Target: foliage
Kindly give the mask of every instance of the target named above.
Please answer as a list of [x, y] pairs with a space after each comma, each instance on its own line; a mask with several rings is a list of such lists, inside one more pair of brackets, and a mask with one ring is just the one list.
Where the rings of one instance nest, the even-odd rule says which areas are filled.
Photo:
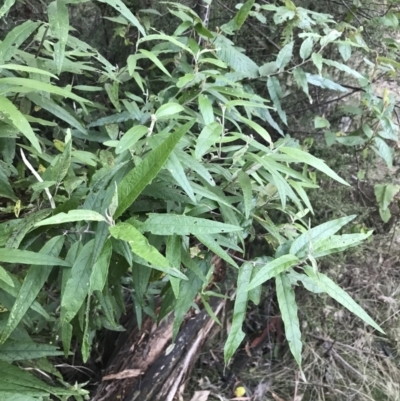
[[[392, 58], [380, 56], [373, 62], [365, 60], [372, 72], [354, 70], [352, 66], [326, 57], [338, 51], [346, 63], [354, 50], [368, 53], [369, 49], [359, 30], [346, 23], [337, 24], [331, 16], [298, 7], [291, 1], [260, 5], [248, 0], [232, 20], [213, 32], [190, 7], [168, 2], [169, 11], [180, 20], [172, 34], [158, 33], [142, 24], [121, 1], [102, 1], [121, 13], [114, 21], [137, 30], [136, 48], [122, 67], [114, 66], [97, 50], [72, 35], [68, 13], [70, 1], [56, 1], [48, 5], [48, 22], [27, 21], [11, 29], [0, 44], [0, 102], [1, 110], [0, 141], [4, 162], [0, 162], [1, 195], [9, 200], [2, 210], [7, 220], [0, 224], [0, 295], [5, 311], [0, 316], [0, 359], [5, 372], [19, 371], [16, 381], [0, 375], [0, 392], [40, 399], [51, 394], [62, 399], [71, 396], [81, 400], [87, 393], [79, 387], [66, 384], [54, 369], [47, 369], [59, 382], [58, 387], [44, 383], [22, 369], [61, 354], [58, 348], [50, 344], [53, 337], [68, 357], [74, 340], [81, 345], [82, 360], [87, 361], [99, 330], [122, 330], [118, 320], [125, 310], [122, 282], [130, 283], [139, 327], [145, 313], [160, 321], [173, 309], [175, 316], [174, 337], [198, 294], [209, 311], [213, 270], [211, 257], [214, 253], [227, 263], [237, 277], [236, 296], [231, 329], [224, 349], [227, 364], [244, 338], [242, 327], [249, 300], [257, 301], [263, 283], [274, 278], [288, 343], [297, 363], [301, 364], [302, 345], [294, 288], [299, 282], [312, 292], [325, 292], [376, 329], [383, 331], [341, 288], [319, 270], [316, 259], [361, 244], [371, 233], [338, 234], [355, 216], [344, 217], [311, 227], [308, 218], [313, 212], [307, 192], [329, 178], [348, 186], [345, 180], [291, 136], [272, 136], [270, 127], [283, 134], [288, 121], [283, 101], [288, 91], [305, 94], [311, 102], [314, 88], [346, 93], [351, 89], [332, 78], [331, 69], [349, 74], [363, 93], [360, 128], [351, 134], [339, 134], [326, 130], [327, 143], [374, 151], [391, 166], [393, 151], [390, 144], [398, 138], [392, 119], [395, 100], [385, 92], [381, 98], [373, 93], [372, 83], [377, 73], [394, 73], [398, 66]], [[249, 19], [270, 20], [282, 31], [282, 47], [261, 66], [235, 46], [233, 36]], [[258, 236], [268, 243], [269, 253], [241, 264], [247, 247]], [[377, 200], [384, 212], [398, 190], [397, 186], [376, 189]], [[330, 128], [329, 120], [319, 115], [315, 120], [315, 129]], [[164, 299], [157, 317], [153, 297]], [[0, 11], [2, 16], [14, 5], [8, 1]], [[10, 364], [18, 359], [19, 368]]]

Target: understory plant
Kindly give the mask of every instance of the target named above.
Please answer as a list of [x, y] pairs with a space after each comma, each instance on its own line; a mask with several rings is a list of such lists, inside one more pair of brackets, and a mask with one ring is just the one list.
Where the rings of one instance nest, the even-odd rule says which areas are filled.
[[[209, 300], [212, 296], [232, 296], [209, 286], [213, 278], [213, 254], [225, 262], [236, 281], [231, 329], [224, 350], [227, 364], [245, 337], [242, 329], [248, 302], [259, 303], [264, 282], [273, 279], [290, 350], [301, 367], [302, 342], [294, 290], [299, 284], [313, 293], [326, 293], [378, 331], [383, 330], [344, 290], [318, 269], [318, 258], [356, 246], [371, 236], [371, 231], [347, 234], [341, 230], [357, 216], [346, 216], [311, 227], [313, 208], [307, 195], [309, 191], [321, 191], [319, 184], [332, 180], [349, 185], [322, 160], [309, 153], [308, 146], [283, 133], [288, 121], [281, 99], [290, 94], [304, 93], [311, 102], [314, 88], [343, 93], [349, 89], [332, 79], [332, 68], [350, 75], [365, 92], [362, 131], [349, 136], [326, 134], [329, 141], [374, 150], [388, 162], [392, 151], [389, 143], [398, 135], [391, 119], [395, 101], [388, 95], [378, 98], [370, 86], [377, 70], [397, 68], [393, 59], [377, 59], [370, 74], [367, 69], [360, 72], [346, 64], [353, 50], [369, 53], [360, 31], [346, 23], [337, 24], [330, 15], [299, 8], [291, 1], [260, 5], [250, 0], [239, 7], [233, 20], [212, 31], [192, 9], [176, 3], [165, 3], [175, 24], [172, 32], [164, 33], [138, 19], [120, 0], [101, 0], [119, 13], [111, 18], [119, 32], [135, 31], [136, 37], [125, 41], [133, 49], [124, 65], [113, 65], [97, 50], [77, 37], [69, 22], [69, 6], [84, 1], [56, 0], [47, 7], [48, 22], [26, 20], [9, 31], [0, 44], [0, 185], [2, 221], [0, 228], [0, 304], [0, 398], [29, 400], [50, 397], [83, 399], [88, 393], [77, 385], [66, 382], [50, 361], [71, 354], [71, 344], [78, 344], [84, 363], [89, 359], [99, 330], [124, 330], [119, 322], [128, 296], [132, 298], [139, 328], [145, 314], [157, 321], [174, 312], [173, 338], [177, 333], [196, 297], [213, 316]], [[249, 17], [272, 22], [282, 31], [282, 46], [260, 66], [235, 45], [234, 38]], [[259, 258], [246, 258], [248, 246], [257, 236], [267, 243], [269, 252]], [[314, 122], [318, 128], [329, 128], [329, 120], [317, 115]], [[40, 380], [25, 369], [32, 367], [52, 378]], [[13, 1], [6, 2], [0, 10], [0, 18], [12, 11]], [[337, 50], [342, 57], [340, 61], [327, 58]], [[156, 314], [156, 299], [163, 300]]]

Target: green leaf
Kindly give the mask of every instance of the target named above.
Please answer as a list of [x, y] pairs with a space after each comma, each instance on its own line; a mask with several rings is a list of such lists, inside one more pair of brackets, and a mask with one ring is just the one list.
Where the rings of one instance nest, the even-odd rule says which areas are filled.
[[[111, 240], [106, 241], [102, 250], [96, 262], [93, 267], [89, 282], [88, 298], [90, 301], [90, 298], [94, 291], [102, 292], [107, 281], [108, 274], [112, 252]], [[90, 353], [89, 332], [90, 308], [90, 302], [88, 301], [86, 305], [85, 322], [85, 326], [83, 335], [82, 348], [82, 356], [85, 363], [86, 363], [89, 357]], [[67, 325], [70, 323], [66, 323]]]
[[[28, 396], [47, 397], [49, 393], [60, 396], [64, 395], [66, 396], [77, 395], [71, 388], [65, 388], [53, 387], [40, 380], [26, 371], [8, 363], [0, 360], [0, 392], [3, 394], [8, 394], [5, 399], [10, 400], [13, 394], [23, 394]], [[25, 398], [22, 400], [28, 399], [30, 398]]]
[[293, 70], [293, 76], [298, 87], [302, 89], [305, 94], [306, 92], [306, 94], [310, 100], [311, 100], [308, 89], [308, 83], [306, 73], [300, 68], [298, 67]]
[[180, 41], [179, 42], [179, 38], [163, 34], [152, 34], [140, 39], [139, 38], [138, 44], [148, 41], [156, 40], [167, 41], [168, 41], [186, 51], [192, 55], [194, 55], [194, 54], [191, 49], [184, 44]]
[[239, 269], [239, 267], [237, 264], [229, 255], [218, 243], [216, 240], [209, 235], [205, 234], [197, 234], [196, 236], [201, 243], [202, 243], [214, 253], [227, 262], [231, 265]]
[[109, 229], [111, 234], [114, 238], [123, 240], [128, 242], [132, 250], [132, 252], [139, 256], [143, 259], [155, 266], [156, 269], [182, 279], [186, 279], [186, 276], [181, 273], [176, 268], [172, 268], [167, 258], [160, 253], [155, 247], [149, 244], [148, 239], [133, 226], [127, 223], [118, 223], [117, 225]]
[[114, 8], [116, 10], [123, 16], [135, 27], [136, 27], [143, 36], [146, 36], [146, 33], [143, 27], [138, 20], [127, 7], [121, 0], [97, 0], [99, 1], [107, 4]]
[[316, 128], [316, 129], [329, 127], [330, 125], [329, 121], [322, 117], [318, 116], [317, 115], [314, 119], [314, 128]]
[[278, 54], [276, 61], [277, 68], [280, 70], [284, 69], [289, 62], [291, 61], [293, 52], [294, 41], [292, 41], [284, 46], [280, 51]]
[[201, 218], [196, 218], [182, 215], [166, 214], [160, 214], [150, 213], [148, 218], [141, 228], [144, 231], [149, 231], [156, 235], [190, 235], [220, 233], [226, 233], [230, 232], [241, 231], [241, 227]]
[[126, 150], [128, 150], [132, 148], [142, 137], [148, 133], [148, 129], [146, 126], [140, 125], [135, 125], [126, 132], [122, 137], [115, 149], [116, 154], [119, 154]]
[[262, 126], [255, 122], [242, 116], [239, 116], [239, 118], [251, 128], [255, 131], [268, 143], [273, 143], [269, 134]]
[[319, 240], [313, 245], [311, 254], [314, 258], [318, 258], [337, 252], [341, 252], [351, 247], [357, 246], [363, 241], [371, 236], [372, 230], [367, 233], [357, 234], [353, 234], [335, 235], [323, 240]]
[[67, 213], [60, 213], [56, 215], [49, 218], [43, 220], [35, 224], [35, 227], [38, 227], [47, 225], [60, 224], [79, 221], [106, 221], [105, 217], [98, 213], [94, 211], [90, 210], [85, 210], [79, 209], [81, 210], [72, 210]]
[[384, 160], [390, 169], [393, 165], [393, 149], [387, 145], [387, 143], [382, 139], [378, 137], [374, 137], [375, 146], [377, 147], [373, 147], [374, 151]]
[[67, 174], [71, 164], [72, 140], [68, 140], [68, 141], [65, 145], [63, 152], [55, 158], [51, 164], [50, 177], [47, 177], [47, 171], [46, 169], [45, 179], [49, 178], [49, 180], [53, 180], [60, 184], [63, 180]]
[[[191, 271], [187, 272], [188, 280], [182, 281], [180, 283], [179, 296], [176, 300], [174, 311], [173, 336], [173, 341], [174, 341], [178, 333], [182, 323], [188, 310], [192, 307], [192, 304], [197, 294], [203, 286], [203, 282], [196, 274]], [[202, 261], [200, 267], [203, 272], [208, 268], [207, 262]]]
[[107, 94], [111, 102], [117, 111], [120, 112], [122, 111], [121, 106], [119, 99], [119, 83], [116, 81], [114, 81], [113, 84], [107, 83], [105, 83], [104, 87]]
[[312, 250], [313, 245], [317, 240], [321, 241], [322, 240], [330, 237], [340, 230], [342, 227], [352, 221], [357, 215], [351, 215], [327, 222], [317, 226], [302, 234], [294, 240], [290, 248], [290, 254], [296, 255], [300, 258], [305, 257], [310, 249]]
[[245, 216], [247, 220], [250, 216], [251, 211], [253, 206], [252, 203], [253, 196], [252, 193], [252, 187], [251, 180], [247, 173], [243, 171], [239, 171], [238, 174], [238, 179], [243, 195], [243, 200], [245, 212]]
[[338, 84], [327, 78], [322, 77], [318, 75], [314, 75], [307, 73], [306, 72], [307, 81], [312, 85], [327, 89], [343, 92], [348, 92], [348, 89]]
[[267, 87], [272, 101], [274, 105], [277, 110], [278, 114], [283, 122], [287, 125], [287, 121], [286, 114], [282, 109], [281, 105], [280, 100], [283, 96], [283, 95], [279, 80], [274, 76], [270, 77], [268, 77], [267, 83]]
[[202, 115], [203, 119], [205, 125], [208, 125], [214, 122], [214, 115], [213, 111], [212, 104], [207, 95], [200, 94], [198, 97], [198, 101], [199, 109]]
[[257, 64], [247, 56], [234, 47], [232, 42], [223, 35], [218, 35], [214, 41], [218, 58], [225, 62], [227, 64], [235, 71], [242, 74], [247, 77], [252, 78], [257, 78], [259, 75], [259, 68]]
[[[0, 44], [0, 64], [4, 64], [6, 62], [11, 59], [16, 51], [21, 45], [37, 28], [40, 24], [40, 22], [35, 22], [28, 20], [18, 25], [9, 32], [4, 39]], [[3, 10], [3, 7], [0, 9]]]
[[155, 114], [157, 119], [158, 120], [162, 118], [168, 117], [168, 118], [172, 116], [173, 115], [177, 114], [184, 110], [184, 107], [177, 103], [167, 103], [165, 104], [164, 104], [157, 110]]
[[311, 54], [314, 43], [313, 39], [312, 37], [308, 37], [308, 38], [304, 40], [300, 48], [300, 57], [304, 60], [308, 58]]
[[323, 63], [336, 68], [341, 71], [343, 71], [359, 79], [360, 79], [364, 78], [362, 74], [361, 74], [355, 70], [346, 65], [333, 60], [329, 60], [325, 59], [324, 58]]
[[176, 148], [173, 152], [177, 155], [180, 161], [189, 169], [193, 170], [211, 186], [215, 186], [215, 182], [212, 176], [206, 167], [201, 163], [184, 151]]
[[43, 91], [56, 94], [66, 98], [70, 98], [80, 103], [90, 103], [89, 101], [77, 95], [66, 89], [55, 86], [44, 82], [31, 79], [27, 78], [13, 77], [8, 77], [4, 78], [0, 78], [0, 84], [4, 84], [13, 85], [13, 92], [18, 92], [19, 87], [26, 89], [26, 88], [33, 89], [37, 91]]
[[64, 108], [55, 103], [52, 99], [42, 96], [36, 93], [31, 93], [26, 95], [27, 98], [56, 117], [68, 123], [70, 126], [75, 128], [84, 134], [88, 134], [86, 130], [81, 123]]
[[28, 251], [16, 249], [0, 249], [0, 262], [10, 263], [25, 264], [43, 265], [62, 266], [71, 267], [70, 264], [60, 259], [54, 257], [43, 255], [39, 253]]
[[319, 288], [325, 292], [343, 306], [380, 332], [385, 334], [381, 327], [352, 299], [349, 295], [328, 277], [322, 273], [318, 272], [314, 272], [313, 268], [307, 265], [304, 269], [306, 273], [314, 282]]
[[5, 97], [0, 95], [0, 106], [1, 114], [6, 116], [13, 124], [29, 141], [36, 150], [41, 153], [40, 145], [38, 140], [30, 125], [22, 113], [16, 108], [12, 102]]
[[54, 50], [53, 55], [54, 59], [57, 69], [58, 74], [61, 74], [65, 53], [65, 47], [67, 43], [68, 39], [69, 23], [69, 18], [68, 9], [65, 1], [61, 0], [56, 0], [49, 4], [48, 9], [48, 14], [49, 24], [51, 29], [52, 35], [56, 37], [59, 40], [54, 45]]
[[321, 74], [321, 72], [323, 64], [323, 58], [321, 54], [317, 53], [313, 53], [311, 57], [312, 60], [315, 66], [317, 67], [319, 74]]
[[246, 315], [248, 298], [248, 293], [247, 289], [252, 273], [253, 267], [250, 262], [246, 262], [240, 267], [237, 282], [237, 291], [230, 331], [224, 347], [224, 356], [225, 364], [229, 364], [228, 363], [242, 342], [245, 337], [245, 334], [242, 329], [242, 326]]
[[165, 165], [165, 168], [169, 171], [171, 175], [181, 188], [182, 188], [192, 201], [194, 204], [198, 203], [195, 196], [190, 182], [188, 179], [184, 169], [179, 159], [173, 151], [170, 156]]
[[6, 175], [0, 170], [0, 196], [8, 198], [16, 202], [18, 199], [15, 194], [8, 180]]
[[22, 341], [9, 340], [4, 344], [0, 344], [0, 360], [5, 361], [11, 363], [15, 361], [19, 361], [36, 359], [51, 356], [58, 356], [63, 354], [63, 352], [59, 351], [58, 347], [46, 344], [38, 344], [31, 341], [24, 342]]
[[339, 52], [342, 57], [342, 59], [346, 62], [350, 59], [352, 52], [352, 48], [350, 44], [344, 43], [340, 43], [338, 46], [338, 48]]
[[197, 159], [201, 159], [201, 157], [209, 151], [210, 147], [214, 145], [221, 137], [222, 133], [222, 127], [220, 123], [216, 122], [212, 122], [211, 124], [205, 126], [199, 135], [197, 139], [195, 150], [195, 155]]
[[251, 282], [247, 288], [247, 290], [253, 289], [261, 285], [268, 280], [275, 277], [289, 268], [296, 265], [300, 263], [299, 259], [297, 257], [287, 254], [289, 255], [283, 255], [271, 261], [261, 268], [251, 281]]
[[294, 291], [289, 278], [285, 272], [275, 277], [277, 298], [282, 318], [285, 328], [285, 333], [291, 352], [299, 366], [301, 367], [302, 355], [302, 345], [300, 328]]
[[400, 189], [400, 185], [390, 184], [376, 184], [374, 187], [374, 191], [376, 199], [381, 209], [387, 209], [393, 200], [395, 196], [399, 193]]
[[[1, 8], [0, 9], [0, 18], [2, 18], [11, 8], [15, 3], [15, 0], [5, 0]], [[13, 399], [12, 401], [14, 401]]]
[[45, 70], [33, 67], [16, 64], [8, 63], [10, 64], [6, 64], [0, 65], [0, 69], [12, 70], [19, 71], [27, 72], [31, 73], [44, 75], [49, 76], [55, 79], [58, 79], [58, 77], [50, 72]]
[[14, 228], [11, 234], [6, 243], [5, 248], [12, 248], [17, 249], [22, 241], [26, 234], [34, 228], [36, 223], [40, 221], [51, 213], [51, 209], [46, 209], [33, 213], [28, 216], [20, 221]]
[[275, 61], [271, 62], [269, 62], [264, 64], [259, 68], [259, 72], [260, 76], [268, 76], [275, 73], [278, 69], [277, 65]]
[[[41, 266], [31, 266], [26, 275], [23, 283], [19, 291], [14, 304], [11, 310], [6, 326], [0, 336], [0, 344], [4, 343], [23, 318], [27, 311], [29, 309], [42, 288], [52, 270], [53, 260], [59, 261], [57, 257], [61, 251], [64, 244], [64, 236], [58, 236], [49, 240], [42, 248], [38, 254], [32, 252], [10, 249], [0, 249], [0, 252], [4, 251], [22, 253], [26, 253], [33, 254], [30, 261], [33, 265], [33, 255], [41, 257]], [[63, 262], [68, 266], [70, 263]], [[56, 264], [61, 265], [58, 261]], [[20, 261], [19, 263], [24, 263]]]
[[84, 302], [89, 290], [89, 282], [93, 266], [90, 262], [91, 261], [95, 243], [94, 239], [84, 245], [77, 257], [73, 265], [68, 279], [65, 286], [61, 301], [61, 321], [63, 324], [71, 321], [79, 311]]
[[0, 280], [4, 281], [7, 284], [12, 287], [14, 287], [14, 284], [12, 279], [10, 275], [7, 270], [5, 270], [1, 265], [0, 267]]
[[332, 170], [321, 160], [310, 154], [299, 149], [286, 147], [281, 147], [280, 151], [288, 155], [299, 162], [301, 162], [310, 165], [316, 169], [321, 171], [333, 179], [345, 185], [349, 186], [349, 184], [340, 177]]
[[118, 187], [118, 194], [119, 204], [114, 216], [115, 220], [131, 205], [149, 183], [151, 183], [161, 169], [178, 142], [190, 129], [196, 121], [192, 120], [179, 128], [172, 134], [160, 145], [150, 152], [150, 154], [123, 178]]

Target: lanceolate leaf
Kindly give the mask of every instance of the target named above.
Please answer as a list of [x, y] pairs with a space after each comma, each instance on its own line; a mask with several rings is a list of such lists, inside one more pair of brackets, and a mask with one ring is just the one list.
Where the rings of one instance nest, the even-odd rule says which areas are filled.
[[277, 298], [283, 321], [284, 322], [286, 338], [289, 344], [290, 349], [299, 366], [301, 366], [302, 355], [302, 347], [300, 327], [297, 312], [297, 306], [293, 289], [289, 279], [285, 272], [275, 277]]
[[66, 44], [68, 39], [69, 23], [69, 19], [68, 10], [65, 0], [56, 0], [51, 3], [48, 7], [48, 14], [49, 22], [52, 33], [58, 40], [54, 47], [54, 51], [53, 55], [57, 68], [58, 74], [61, 74], [64, 59], [65, 49]]
[[51, 213], [51, 209], [45, 209], [40, 211], [32, 213], [28, 216], [20, 221], [18, 225], [14, 228], [5, 246], [7, 248], [13, 248], [17, 249], [25, 236], [29, 231], [33, 229], [36, 223], [40, 221]]
[[308, 164], [321, 171], [333, 179], [343, 184], [348, 186], [349, 184], [340, 177], [332, 170], [321, 160], [310, 154], [299, 149], [286, 147], [283, 147], [279, 149], [284, 153], [292, 157], [299, 162], [303, 163]]
[[63, 152], [55, 158], [55, 159], [51, 164], [50, 174], [50, 178], [60, 184], [67, 174], [70, 167], [71, 161], [72, 142], [70, 139], [65, 145]]
[[[110, 262], [112, 250], [111, 240], [107, 240], [105, 244], [100, 255], [97, 260], [93, 267], [89, 282], [88, 300], [90, 298], [94, 291], [102, 292], [105, 285], [106, 285]], [[83, 336], [82, 349], [82, 354], [84, 362], [88, 360], [90, 352], [89, 335], [89, 324], [90, 316], [89, 316], [91, 304], [89, 300], [86, 305], [85, 323], [85, 327]]]
[[211, 102], [207, 96], [207, 95], [200, 94], [198, 98], [199, 109], [202, 115], [203, 119], [205, 125], [211, 124], [214, 120], [214, 115], [212, 106]]
[[146, 36], [146, 33], [143, 27], [138, 20], [127, 7], [121, 0], [97, 0], [97, 1], [108, 4], [116, 10], [123, 16], [135, 27], [136, 27], [143, 36]]
[[140, 125], [135, 125], [125, 133], [119, 142], [119, 144], [117, 145], [115, 150], [117, 154], [119, 154], [126, 150], [127, 150], [134, 146], [137, 142], [138, 141], [148, 133], [148, 129], [146, 126]]
[[239, 231], [243, 228], [236, 226], [201, 218], [196, 218], [182, 215], [166, 214], [149, 214], [149, 217], [141, 227], [142, 231], [149, 231], [156, 235], [171, 235], [175, 234], [180, 235], [187, 235], [191, 234], [195, 235], [200, 234], [225, 233]]
[[250, 290], [259, 286], [268, 280], [276, 276], [291, 267], [294, 266], [300, 262], [298, 258], [290, 254], [281, 256], [262, 267], [261, 268], [251, 281], [247, 289]]
[[165, 165], [166, 169], [170, 172], [171, 175], [178, 184], [185, 192], [195, 205], [197, 201], [193, 191], [193, 189], [184, 169], [177, 156], [172, 152], [170, 156]]
[[31, 93], [27, 94], [27, 98], [39, 106], [46, 110], [52, 114], [56, 117], [66, 122], [73, 127], [77, 129], [84, 134], [88, 134], [86, 130], [81, 123], [64, 108], [59, 105], [49, 98], [42, 96], [37, 93]]
[[[0, 392], [7, 394], [19, 393], [29, 396], [41, 397], [39, 399], [48, 395], [48, 393], [60, 396], [65, 395], [69, 397], [74, 394], [74, 390], [67, 388], [62, 388], [49, 386], [45, 382], [40, 380], [26, 371], [8, 363], [0, 360]], [[8, 395], [6, 395], [5, 399], [9, 400]]]
[[0, 9], [0, 18], [2, 18], [10, 9], [14, 4], [15, 2], [15, 0], [5, 0], [5, 1], [1, 8]]
[[150, 245], [146, 237], [132, 225], [127, 223], [120, 223], [115, 226], [110, 228], [110, 233], [114, 238], [127, 241], [134, 253], [153, 265], [157, 269], [182, 279], [186, 279], [186, 276], [177, 269], [172, 267], [167, 258], [160, 253], [154, 246]]
[[5, 78], [0, 78], [0, 84], [6, 84], [13, 85], [14, 89], [14, 92], [18, 92], [17, 88], [20, 86], [24, 88], [30, 88], [34, 90], [47, 92], [56, 94], [65, 97], [70, 98], [78, 102], [83, 103], [88, 103], [89, 101], [77, 95], [66, 89], [53, 85], [43, 82], [37, 81], [32, 79], [16, 77], [9, 77]]
[[318, 258], [337, 252], [341, 252], [351, 247], [357, 246], [363, 241], [371, 236], [372, 231], [364, 234], [353, 234], [335, 235], [321, 241], [317, 241], [312, 247], [311, 253], [314, 258]]
[[[59, 236], [51, 239], [44, 245], [39, 254], [33, 254], [42, 256], [42, 266], [31, 266], [28, 271], [11, 311], [5, 328], [0, 336], [0, 344], [4, 343], [23, 318], [25, 314], [32, 304], [46, 281], [52, 269], [51, 260], [56, 258], [60, 253], [64, 243], [64, 236]], [[15, 250], [13, 249], [7, 249], [4, 251], [15, 251], [33, 253], [33, 252]]]
[[293, 255], [297, 255], [300, 258], [304, 257], [307, 253], [313, 249], [313, 245], [317, 240], [320, 241], [330, 237], [340, 230], [343, 226], [347, 224], [354, 219], [357, 215], [352, 215], [327, 222], [313, 228], [297, 237], [293, 242], [290, 249], [290, 253]]
[[287, 121], [286, 114], [282, 109], [280, 101], [280, 99], [283, 96], [281, 87], [279, 81], [276, 77], [272, 76], [274, 77], [268, 77], [267, 83], [267, 87], [272, 101], [282, 121], [287, 125]]
[[12, 122], [14, 126], [20, 130], [23, 135], [27, 138], [35, 149], [41, 154], [41, 150], [39, 142], [31, 127], [26, 119], [22, 113], [16, 108], [12, 102], [5, 97], [0, 95], [0, 113], [6, 116]]
[[215, 254], [219, 256], [222, 259], [226, 261], [233, 266], [237, 268], [239, 268], [237, 264], [221, 246], [212, 237], [206, 234], [197, 234], [196, 236], [199, 240], [201, 242]]
[[89, 290], [89, 282], [93, 266], [90, 262], [95, 242], [95, 240], [91, 240], [83, 247], [73, 265], [71, 271], [70, 276], [66, 284], [61, 303], [61, 319], [62, 323], [68, 323], [75, 317], [84, 302]]
[[248, 298], [248, 292], [247, 288], [252, 274], [253, 267], [251, 263], [247, 262], [240, 267], [237, 283], [237, 290], [233, 314], [231, 328], [226, 342], [224, 348], [224, 359], [226, 364], [228, 363], [242, 342], [245, 336], [242, 327], [246, 314]]
[[252, 187], [251, 180], [247, 173], [243, 172], [244, 171], [239, 171], [238, 176], [238, 180], [242, 190], [243, 194], [243, 198], [245, 213], [247, 220], [250, 216], [251, 211], [252, 207]]
[[360, 318], [380, 332], [384, 334], [384, 332], [380, 326], [376, 323], [374, 321], [350, 296], [327, 276], [319, 272], [315, 272], [310, 266], [306, 266], [304, 269], [307, 274], [315, 283], [318, 287], [329, 295], [338, 302]]
[[0, 360], [3, 361], [10, 362], [36, 359], [51, 356], [58, 356], [64, 354], [58, 350], [58, 347], [52, 345], [35, 343], [31, 341], [24, 342], [20, 341], [9, 340], [4, 344], [0, 345]]
[[[196, 295], [203, 285], [203, 281], [195, 274], [189, 270], [188, 274], [188, 280], [182, 281], [180, 282], [179, 297], [176, 301], [174, 309], [173, 337], [175, 339], [179, 331], [180, 327], [187, 312], [191, 307]], [[204, 273], [207, 268], [208, 268], [207, 264], [203, 261], [200, 267]]]
[[[12, 58], [12, 57], [16, 51], [21, 45], [37, 28], [40, 24], [39, 22], [35, 22], [28, 20], [17, 26], [11, 30], [0, 44], [0, 64], [3, 64]], [[8, 3], [5, 3], [1, 10], [3, 10], [3, 8]]]
[[119, 204], [114, 216], [115, 219], [119, 217], [134, 201], [148, 184], [156, 177], [176, 145], [179, 141], [190, 129], [193, 125], [195, 121], [190, 121], [181, 127], [171, 135], [161, 144], [156, 148], [139, 164], [124, 177], [118, 187], [118, 194]]
[[27, 264], [42, 265], [63, 266], [70, 267], [70, 264], [65, 261], [58, 258], [29, 251], [22, 250], [16, 249], [0, 249], [0, 262], [10, 263]]
[[212, 122], [212, 123], [204, 127], [197, 139], [195, 150], [195, 155], [197, 159], [200, 159], [203, 155], [207, 153], [211, 146], [215, 144], [220, 138], [222, 133], [222, 125], [217, 122]]
[[8, 180], [6, 175], [0, 170], [0, 196], [8, 198], [14, 201], [17, 201], [18, 199], [15, 194]]
[[12, 287], [14, 287], [14, 284], [12, 279], [10, 276], [10, 275], [7, 270], [5, 270], [1, 265], [0, 268], [0, 280], [4, 281], [7, 284]]
[[302, 44], [300, 48], [300, 57], [304, 60], [308, 58], [311, 54], [313, 45], [313, 39], [312, 37], [308, 37]]
[[284, 68], [290, 61], [292, 57], [294, 42], [292, 41], [283, 47], [278, 54], [277, 58], [276, 63], [278, 69], [284, 69]]
[[60, 213], [52, 217], [43, 220], [35, 224], [35, 228], [36, 227], [47, 225], [61, 224], [70, 222], [81, 221], [105, 221], [105, 217], [98, 213], [94, 211], [90, 210], [72, 210], [67, 213]]

